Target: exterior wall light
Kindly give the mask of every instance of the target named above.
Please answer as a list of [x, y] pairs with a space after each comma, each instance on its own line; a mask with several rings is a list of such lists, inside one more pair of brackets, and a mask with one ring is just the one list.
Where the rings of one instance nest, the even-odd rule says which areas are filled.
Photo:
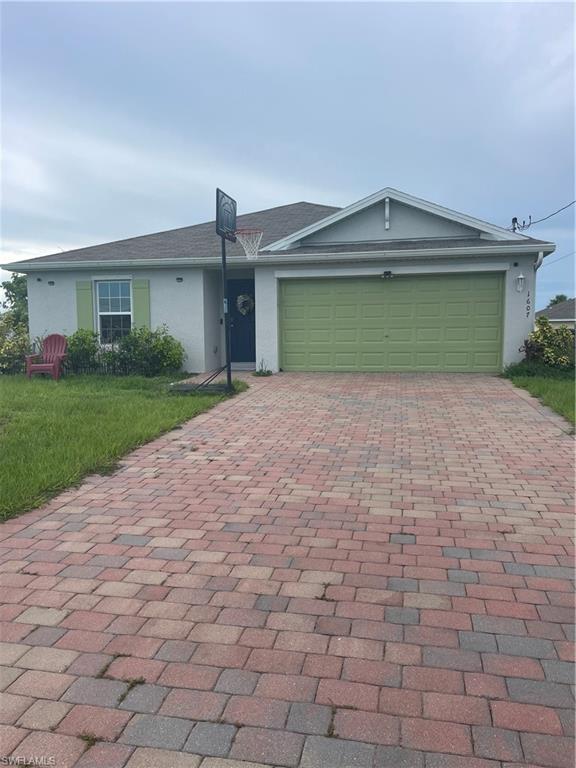
[[525, 277], [521, 272], [516, 278], [516, 288], [517, 292], [522, 293], [525, 287]]

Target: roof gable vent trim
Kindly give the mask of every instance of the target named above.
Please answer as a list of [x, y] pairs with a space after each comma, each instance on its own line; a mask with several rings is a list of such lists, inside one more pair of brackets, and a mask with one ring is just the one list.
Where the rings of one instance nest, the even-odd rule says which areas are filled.
[[300, 230], [267, 245], [267, 250], [276, 251], [285, 250], [293, 246], [295, 242], [299, 241], [375, 204], [389, 199], [416, 208], [420, 210], [463, 225], [476, 230], [481, 234], [491, 235], [494, 240], [506, 240], [531, 239], [526, 236], [519, 238], [518, 234], [476, 218], [453, 210], [400, 191], [390, 187], [386, 187], [378, 192], [360, 200]]

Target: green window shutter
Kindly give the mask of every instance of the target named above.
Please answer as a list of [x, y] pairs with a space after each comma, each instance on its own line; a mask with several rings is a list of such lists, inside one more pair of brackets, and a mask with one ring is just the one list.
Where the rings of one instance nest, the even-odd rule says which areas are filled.
[[78, 329], [94, 331], [94, 317], [93, 294], [92, 281], [76, 281], [77, 325]]
[[133, 304], [132, 314], [134, 327], [139, 327], [150, 328], [150, 291], [149, 280], [145, 279], [134, 279], [132, 282]]

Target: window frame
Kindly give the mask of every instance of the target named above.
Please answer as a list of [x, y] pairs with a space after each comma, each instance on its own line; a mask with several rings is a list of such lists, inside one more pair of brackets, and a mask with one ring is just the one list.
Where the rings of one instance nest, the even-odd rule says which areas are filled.
[[[102, 333], [100, 319], [101, 316], [116, 316], [121, 315], [130, 317], [130, 328], [132, 331], [133, 325], [133, 317], [134, 303], [132, 278], [123, 276], [121, 277], [99, 277], [93, 279], [95, 298], [94, 302], [95, 310], [95, 320], [99, 343], [104, 347], [111, 347], [118, 341], [110, 341], [104, 342], [102, 339]], [[130, 312], [120, 311], [100, 311], [100, 305], [99, 286], [103, 283], [128, 283], [129, 287], [130, 308]]]

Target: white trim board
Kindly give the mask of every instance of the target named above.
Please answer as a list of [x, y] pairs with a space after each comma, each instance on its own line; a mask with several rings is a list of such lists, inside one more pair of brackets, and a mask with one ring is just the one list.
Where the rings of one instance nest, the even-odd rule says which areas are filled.
[[102, 281], [133, 280], [132, 275], [122, 274], [117, 273], [115, 274], [107, 274], [105, 273], [101, 275], [92, 275], [90, 279], [93, 281], [101, 282]]
[[347, 278], [345, 277], [379, 276], [385, 271], [391, 271], [393, 275], [401, 275], [465, 273], [490, 272], [507, 272], [510, 268], [509, 264], [496, 264], [468, 265], [417, 266], [402, 266], [382, 265], [378, 267], [352, 267], [348, 268], [275, 270], [274, 275], [276, 279], [322, 278], [336, 277]]
[[390, 187], [386, 187], [382, 190], [358, 201], [317, 222], [272, 243], [266, 246], [265, 251], [279, 251], [284, 250], [300, 240], [352, 215], [388, 198], [395, 201], [443, 218], [453, 221], [478, 230], [483, 234], [491, 235], [498, 240], [515, 240], [522, 239], [531, 240], [528, 236], [513, 232], [468, 215], [453, 210], [400, 191]]

